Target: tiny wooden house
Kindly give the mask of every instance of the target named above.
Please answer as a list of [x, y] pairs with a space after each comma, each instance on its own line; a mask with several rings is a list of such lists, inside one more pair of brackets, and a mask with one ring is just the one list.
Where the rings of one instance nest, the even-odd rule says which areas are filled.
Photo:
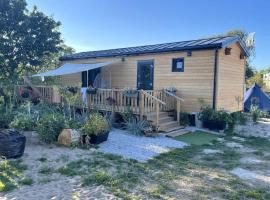
[[205, 103], [210, 105], [216, 109], [224, 109], [232, 112], [242, 110], [244, 104], [239, 100], [243, 99], [244, 91], [245, 57], [249, 55], [245, 46], [238, 36], [230, 36], [226, 37], [219, 37], [187, 41], [125, 48], [78, 53], [61, 57], [62, 63], [86, 63], [115, 62], [110, 65], [93, 70], [62, 76], [62, 83], [66, 85], [77, 85], [88, 86], [94, 83], [97, 75], [103, 83], [99, 87], [110, 89], [116, 89], [131, 88], [141, 90], [162, 90], [172, 88], [176, 89], [176, 95], [184, 100], [181, 104], [181, 111], [190, 113], [200, 111], [200, 105], [199, 100], [203, 99]]

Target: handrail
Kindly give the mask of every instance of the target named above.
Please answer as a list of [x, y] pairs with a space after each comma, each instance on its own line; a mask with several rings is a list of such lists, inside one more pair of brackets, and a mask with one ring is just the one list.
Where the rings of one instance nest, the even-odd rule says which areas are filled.
[[146, 95], [150, 97], [155, 100], [164, 105], [165, 105], [167, 104], [156, 97], [150, 94], [143, 90], [139, 90], [141, 91]]
[[164, 90], [165, 93], [177, 99], [177, 100], [184, 101], [184, 99], [179, 97], [172, 93], [168, 91]]

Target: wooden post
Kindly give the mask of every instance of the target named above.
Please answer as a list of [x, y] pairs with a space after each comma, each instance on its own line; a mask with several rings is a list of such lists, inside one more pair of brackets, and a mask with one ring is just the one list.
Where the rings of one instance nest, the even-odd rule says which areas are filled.
[[57, 88], [53, 88], [52, 91], [53, 89], [52, 96], [52, 103], [59, 103], [57, 104], [61, 103], [61, 97], [59, 92]]
[[144, 110], [144, 95], [141, 89], [139, 92], [139, 108], [140, 120], [143, 120]]
[[158, 131], [159, 125], [159, 102], [156, 102], [156, 128]]
[[180, 125], [180, 100], [177, 100], [177, 121]]

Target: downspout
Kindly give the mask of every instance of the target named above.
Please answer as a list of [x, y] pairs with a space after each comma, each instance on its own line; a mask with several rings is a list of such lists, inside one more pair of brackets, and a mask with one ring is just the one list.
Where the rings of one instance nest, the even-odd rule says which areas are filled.
[[217, 76], [218, 60], [218, 49], [216, 49], [215, 52], [215, 56], [214, 71], [214, 78], [213, 93], [213, 104], [212, 106], [215, 111], [216, 109], [216, 104], [217, 88]]

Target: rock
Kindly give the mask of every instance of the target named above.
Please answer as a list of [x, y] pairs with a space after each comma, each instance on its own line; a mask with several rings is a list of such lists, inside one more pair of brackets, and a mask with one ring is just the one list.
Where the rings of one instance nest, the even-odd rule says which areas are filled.
[[217, 138], [216, 140], [219, 142], [225, 142], [225, 139], [223, 138]]
[[244, 164], [258, 164], [263, 163], [263, 161], [258, 159], [254, 157], [244, 157], [240, 159], [240, 162]]
[[209, 149], [204, 149], [203, 152], [205, 154], [214, 154], [223, 153], [221, 150]]
[[226, 143], [226, 146], [232, 148], [243, 148], [243, 145], [240, 144], [235, 142], [230, 142]]
[[233, 137], [232, 138], [232, 139], [242, 142], [246, 141], [245, 140], [245, 138], [235, 136]]
[[71, 146], [71, 144], [76, 143], [78, 143], [80, 138], [80, 134], [77, 130], [69, 129], [63, 129], [63, 130], [60, 134], [58, 138], [58, 143], [61, 145], [67, 146]]

